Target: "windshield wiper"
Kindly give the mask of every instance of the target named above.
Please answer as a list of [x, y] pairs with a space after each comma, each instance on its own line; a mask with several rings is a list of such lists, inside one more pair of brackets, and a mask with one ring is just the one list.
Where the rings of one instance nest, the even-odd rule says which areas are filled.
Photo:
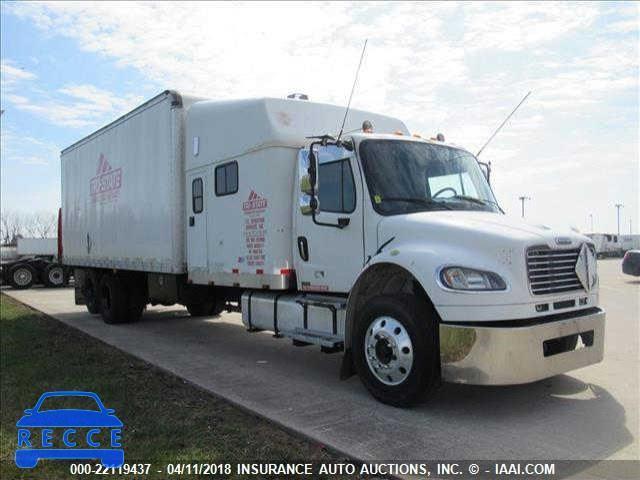
[[481, 199], [465, 195], [454, 195], [456, 196], [448, 197], [448, 199], [457, 199], [464, 200], [481, 205], [485, 206], [490, 205], [494, 205], [503, 213], [504, 213], [501, 208], [497, 202], [486, 199]]
[[429, 206], [437, 206], [449, 210], [453, 210], [453, 208], [441, 202], [425, 198], [413, 197], [385, 197], [380, 200], [385, 201], [401, 201], [409, 203], [414, 203]]
[[469, 196], [465, 195], [453, 195], [455, 196], [447, 197], [447, 199], [456, 199], [465, 200], [474, 203], [482, 205], [488, 205], [488, 201], [474, 197]]

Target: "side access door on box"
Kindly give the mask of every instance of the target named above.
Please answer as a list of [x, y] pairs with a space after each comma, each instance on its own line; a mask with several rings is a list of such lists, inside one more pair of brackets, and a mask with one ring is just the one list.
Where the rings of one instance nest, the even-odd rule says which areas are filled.
[[189, 278], [197, 284], [199, 276], [205, 277], [208, 269], [207, 258], [207, 215], [206, 211], [207, 205], [206, 198], [209, 190], [207, 168], [192, 171], [187, 177], [187, 186], [186, 190], [187, 194], [186, 204], [187, 216], [187, 261]]

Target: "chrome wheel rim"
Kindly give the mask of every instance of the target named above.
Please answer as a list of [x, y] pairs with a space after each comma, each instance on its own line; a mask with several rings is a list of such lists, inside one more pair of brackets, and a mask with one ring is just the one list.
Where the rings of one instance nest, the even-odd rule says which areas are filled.
[[391, 386], [399, 385], [407, 379], [411, 371], [413, 363], [413, 348], [410, 336], [403, 325], [392, 317], [384, 316], [373, 320], [367, 330], [364, 343], [365, 356], [371, 373], [383, 384]]
[[51, 284], [57, 285], [61, 285], [63, 282], [63, 273], [61, 268], [54, 268], [49, 271], [48, 277]]
[[13, 277], [16, 284], [20, 286], [26, 286], [31, 282], [33, 278], [32, 274], [30, 270], [26, 268], [21, 268], [16, 270]]

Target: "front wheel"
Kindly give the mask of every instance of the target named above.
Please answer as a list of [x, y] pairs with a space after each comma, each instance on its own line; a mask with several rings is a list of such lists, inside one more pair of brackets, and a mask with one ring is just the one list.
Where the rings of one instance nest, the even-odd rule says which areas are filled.
[[399, 407], [408, 407], [427, 394], [432, 392], [439, 385], [439, 355], [436, 337], [437, 333], [437, 317], [424, 301], [410, 295], [389, 296], [385, 295], [372, 299], [357, 317], [352, 346], [356, 370], [365, 386], [374, 397], [384, 403]]

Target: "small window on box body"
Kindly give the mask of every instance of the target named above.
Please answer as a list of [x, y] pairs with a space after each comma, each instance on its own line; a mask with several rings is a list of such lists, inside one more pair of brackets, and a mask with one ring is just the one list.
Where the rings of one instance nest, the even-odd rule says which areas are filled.
[[192, 207], [193, 213], [201, 213], [203, 210], [203, 183], [202, 178], [195, 178], [192, 183]]
[[215, 170], [215, 190], [216, 196], [221, 196], [233, 194], [238, 191], [238, 166], [237, 162], [232, 162], [219, 166]]

